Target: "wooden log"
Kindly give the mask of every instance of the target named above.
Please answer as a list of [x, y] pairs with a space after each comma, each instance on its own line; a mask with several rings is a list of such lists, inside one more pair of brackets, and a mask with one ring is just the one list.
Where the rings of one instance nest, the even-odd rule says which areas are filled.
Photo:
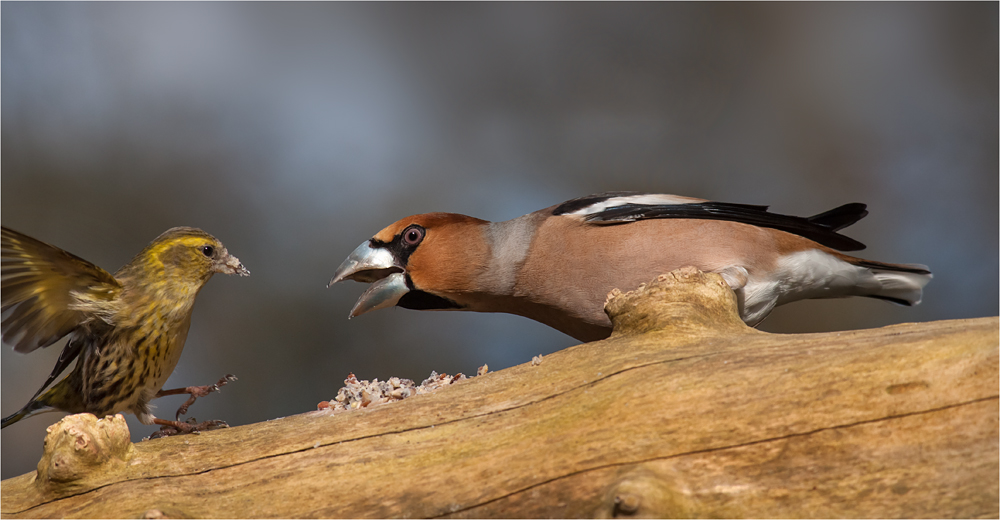
[[824, 334], [777, 335], [746, 328], [736, 315], [734, 297], [719, 277], [685, 269], [665, 275], [636, 292], [614, 295], [606, 308], [616, 327], [611, 339], [568, 348], [541, 360], [473, 378], [429, 394], [349, 412], [318, 411], [258, 424], [131, 444], [122, 418], [68, 417], [51, 427], [38, 471], [1, 482], [2, 517], [997, 517], [1000, 482], [998, 415], [998, 318], [957, 320]]

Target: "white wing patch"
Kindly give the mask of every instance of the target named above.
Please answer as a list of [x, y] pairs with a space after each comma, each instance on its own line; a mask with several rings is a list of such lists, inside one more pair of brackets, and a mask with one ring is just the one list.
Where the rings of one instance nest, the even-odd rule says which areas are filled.
[[706, 200], [696, 198], [665, 194], [640, 194], [636, 195], [630, 195], [613, 197], [593, 204], [565, 214], [570, 215], [585, 216], [601, 212], [609, 208], [629, 204], [660, 205], [686, 204], [706, 202]]

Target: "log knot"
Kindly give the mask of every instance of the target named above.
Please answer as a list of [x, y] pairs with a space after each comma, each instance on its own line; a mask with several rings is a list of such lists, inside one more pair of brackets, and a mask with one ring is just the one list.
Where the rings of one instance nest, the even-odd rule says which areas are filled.
[[683, 486], [675, 474], [657, 468], [655, 464], [642, 464], [626, 471], [608, 489], [605, 494], [604, 504], [592, 515], [597, 518], [688, 518], [696, 516], [689, 498], [679, 491]]
[[90, 476], [105, 477], [110, 473], [123, 468], [135, 449], [130, 440], [130, 433], [124, 417], [120, 414], [99, 419], [93, 415], [85, 413], [67, 416], [55, 424], [47, 428], [43, 454], [37, 466], [36, 483], [45, 486], [78, 483]]
[[650, 282], [640, 285], [637, 289], [624, 293], [619, 289], [614, 289], [606, 296], [605, 311], [613, 323], [613, 335], [642, 334], [656, 331], [681, 332], [704, 335], [714, 333], [746, 333], [754, 330], [745, 325], [739, 316], [736, 295], [720, 275], [713, 273], [705, 273], [693, 267], [684, 267], [659, 276]]

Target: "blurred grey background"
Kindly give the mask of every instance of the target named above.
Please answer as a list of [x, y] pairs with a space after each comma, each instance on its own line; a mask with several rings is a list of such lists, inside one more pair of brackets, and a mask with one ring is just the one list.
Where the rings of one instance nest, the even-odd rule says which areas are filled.
[[[252, 272], [251, 278], [215, 277], [201, 293], [184, 354], [167, 387], [207, 384], [230, 372], [240, 380], [195, 404], [190, 415], [240, 425], [314, 410], [318, 402], [332, 398], [349, 372], [365, 379], [399, 376], [420, 381], [432, 371], [471, 374], [483, 363], [496, 371], [575, 344], [571, 338], [526, 319], [504, 315], [383, 310], [348, 321], [346, 316], [365, 285], [353, 283], [324, 288], [335, 269], [353, 248], [391, 222], [414, 213], [445, 210], [501, 221], [571, 198], [609, 189], [660, 192], [771, 206], [777, 212], [808, 216], [854, 200], [869, 204], [870, 216], [845, 232], [869, 246], [861, 255], [874, 260], [928, 264], [935, 276], [920, 307], [905, 308], [863, 299], [796, 303], [776, 310], [761, 328], [777, 332], [829, 331], [998, 314], [998, 3], [487, 3], [3, 3], [0, 7], [2, 67], [2, 223], [65, 249], [113, 272], [169, 226], [198, 226], [219, 237]], [[56, 361], [61, 344], [25, 357], [2, 348], [2, 414], [14, 413], [32, 395]], [[46, 428], [61, 415], [44, 413], [2, 431], [2, 478], [34, 470]], [[159, 414], [171, 417], [183, 397], [160, 400]], [[155, 431], [128, 417], [136, 440]]]

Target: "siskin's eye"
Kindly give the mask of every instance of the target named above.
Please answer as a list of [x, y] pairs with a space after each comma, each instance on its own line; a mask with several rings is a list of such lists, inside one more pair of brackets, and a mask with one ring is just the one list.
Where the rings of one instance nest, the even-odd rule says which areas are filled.
[[408, 246], [415, 246], [421, 242], [425, 235], [425, 232], [423, 228], [417, 225], [412, 225], [403, 231], [402, 239], [403, 243]]
[[212, 257], [212, 254], [213, 256], [215, 250], [213, 246], [209, 245], [205, 245], [200, 247], [200, 249], [203, 254], [207, 257]]

